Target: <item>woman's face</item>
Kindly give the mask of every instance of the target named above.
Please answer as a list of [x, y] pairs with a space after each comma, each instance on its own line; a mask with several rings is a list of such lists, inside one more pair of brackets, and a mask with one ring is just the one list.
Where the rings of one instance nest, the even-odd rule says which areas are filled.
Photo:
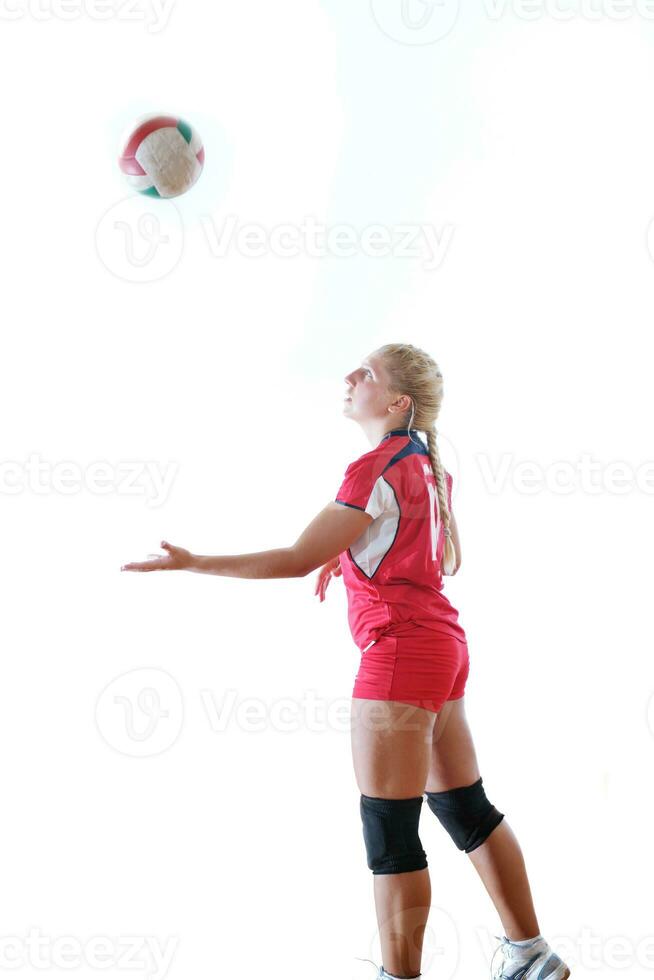
[[387, 409], [392, 400], [388, 390], [388, 382], [380, 355], [370, 354], [362, 361], [360, 366], [344, 377], [346, 388], [346, 397], [344, 401], [344, 413], [360, 422], [376, 419], [385, 419], [389, 417]]

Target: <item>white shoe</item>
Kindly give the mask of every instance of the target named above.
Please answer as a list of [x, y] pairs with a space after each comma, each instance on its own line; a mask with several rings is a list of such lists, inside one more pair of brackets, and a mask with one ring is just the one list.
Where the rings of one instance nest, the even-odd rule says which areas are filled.
[[[373, 961], [358, 957], [354, 958], [367, 962], [371, 963], [378, 971], [374, 980], [390, 980], [388, 979], [394, 980], [393, 975], [388, 973], [384, 970], [382, 965], [378, 967]], [[417, 980], [423, 976], [421, 972], [416, 979]]]
[[[491, 962], [491, 980], [566, 980], [570, 975], [570, 969], [550, 947], [543, 937], [539, 937], [527, 945], [520, 946], [513, 943], [506, 937], [494, 936], [501, 941], [501, 945], [496, 949]], [[494, 973], [492, 966], [495, 956], [500, 949], [502, 954], [500, 962]]]

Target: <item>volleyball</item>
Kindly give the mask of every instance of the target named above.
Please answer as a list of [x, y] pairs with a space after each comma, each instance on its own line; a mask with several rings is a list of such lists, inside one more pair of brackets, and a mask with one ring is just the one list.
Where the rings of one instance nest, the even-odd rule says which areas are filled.
[[160, 198], [173, 198], [185, 193], [197, 182], [204, 165], [204, 148], [198, 133], [184, 120], [174, 116], [158, 115], [149, 115], [134, 123], [122, 141], [119, 159], [119, 166], [129, 185], [138, 192]]

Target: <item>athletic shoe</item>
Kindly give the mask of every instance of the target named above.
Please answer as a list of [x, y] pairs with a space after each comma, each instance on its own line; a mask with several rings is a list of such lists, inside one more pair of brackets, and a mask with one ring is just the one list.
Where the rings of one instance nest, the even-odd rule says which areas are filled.
[[[570, 975], [570, 969], [550, 947], [542, 936], [538, 936], [527, 945], [517, 945], [504, 936], [494, 936], [502, 942], [496, 950], [491, 961], [491, 980], [566, 980]], [[502, 954], [497, 968], [493, 973], [493, 960], [500, 949]]]
[[[376, 975], [375, 980], [394, 980], [393, 975], [388, 973], [384, 970], [382, 965], [378, 967], [373, 961], [359, 957], [355, 957], [355, 959], [371, 963], [378, 971]], [[423, 976], [421, 972], [416, 979], [417, 980]]]

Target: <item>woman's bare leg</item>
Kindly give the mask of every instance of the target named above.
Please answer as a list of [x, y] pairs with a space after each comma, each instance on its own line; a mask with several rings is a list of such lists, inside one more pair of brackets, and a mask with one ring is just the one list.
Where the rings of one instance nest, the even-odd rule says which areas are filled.
[[[496, 908], [507, 938], [515, 941], [535, 937], [540, 931], [535, 912], [524, 859], [518, 840], [504, 817], [482, 845], [469, 853], [469, 858], [480, 876], [488, 893]], [[480, 776], [474, 745], [465, 713], [464, 698], [444, 704], [434, 728], [432, 754], [425, 792], [438, 792], [473, 784]]]
[[431, 886], [428, 868], [417, 871], [398, 874], [373, 876], [375, 904], [382, 952], [382, 962], [386, 971], [399, 978], [417, 978], [420, 973], [424, 935], [431, 904]]
[[480, 876], [498, 912], [507, 938], [517, 941], [538, 936], [540, 931], [534, 908], [523, 855], [517, 839], [505, 817], [489, 836], [485, 842], [468, 855]]
[[[390, 799], [408, 798], [422, 796], [431, 759], [433, 729], [437, 714], [398, 702], [353, 698], [352, 703], [352, 749], [355, 774], [360, 792], [364, 795]], [[396, 874], [378, 874], [373, 876], [375, 901], [383, 964], [386, 971], [400, 978], [414, 978], [420, 974], [423, 940], [431, 902], [430, 872], [426, 869]]]

